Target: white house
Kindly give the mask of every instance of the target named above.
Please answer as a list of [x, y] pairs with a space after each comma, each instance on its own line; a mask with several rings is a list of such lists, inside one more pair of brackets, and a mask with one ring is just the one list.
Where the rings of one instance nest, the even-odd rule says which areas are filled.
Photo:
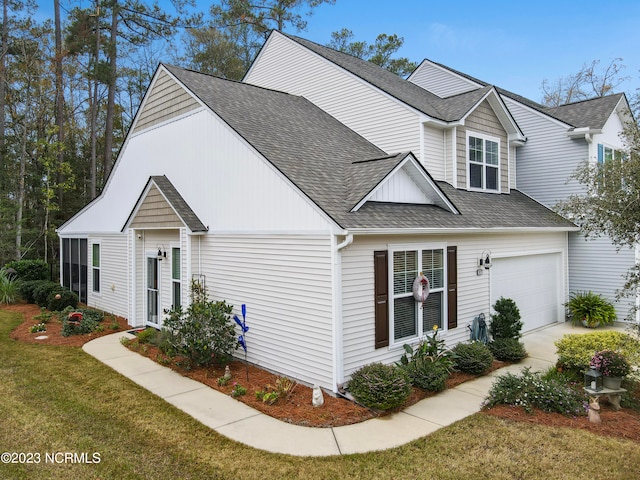
[[[469, 339], [468, 324], [501, 295], [517, 299], [528, 330], [562, 320], [567, 287], [567, 234], [576, 227], [537, 202], [513, 189], [513, 151], [524, 138], [493, 88], [465, 96], [448, 106], [438, 105], [448, 117], [462, 116], [465, 122], [432, 118], [403, 106], [397, 113], [416, 120], [407, 137], [416, 137], [415, 152], [394, 146], [392, 138], [401, 133], [390, 116], [377, 115], [381, 131], [394, 129], [383, 149], [305, 98], [161, 64], [155, 74], [102, 194], [58, 229], [62, 246], [62, 282], [85, 297], [88, 304], [128, 317], [130, 325], [162, 326], [162, 311], [187, 302], [190, 279], [204, 281], [211, 295], [235, 305], [247, 304], [251, 362], [299, 380], [335, 391], [357, 367], [376, 361], [392, 363], [401, 357], [403, 343], [416, 342], [437, 324], [449, 344]], [[420, 119], [438, 126], [442, 140], [436, 145], [441, 164], [425, 169], [429, 130], [418, 128]], [[424, 306], [412, 299], [411, 286], [420, 271], [430, 279], [430, 294]], [[362, 83], [362, 101], [401, 105], [393, 97]]]
[[[624, 94], [616, 94], [549, 108], [506, 90], [498, 89], [499, 94], [528, 139], [518, 151], [515, 178], [517, 188], [550, 208], [574, 194], [584, 194], [584, 187], [571, 178], [581, 162], [588, 160], [592, 162], [603, 162], [620, 155], [624, 147], [621, 136], [625, 123], [632, 120], [629, 105]], [[569, 235], [569, 287], [571, 291], [584, 291], [589, 290], [599, 293], [614, 302], [620, 320], [625, 318], [638, 301], [635, 297], [616, 301], [616, 292], [623, 287], [625, 274], [638, 260], [640, 253], [640, 248], [616, 250], [607, 237], [587, 240], [578, 231]], [[435, 94], [446, 98], [482, 90], [488, 86], [485, 82], [430, 60], [424, 60], [407, 80]]]

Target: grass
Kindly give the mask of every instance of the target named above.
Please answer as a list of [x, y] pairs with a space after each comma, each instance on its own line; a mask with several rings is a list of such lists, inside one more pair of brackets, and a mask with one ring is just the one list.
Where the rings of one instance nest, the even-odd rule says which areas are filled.
[[0, 464], [0, 479], [261, 479], [267, 478], [298, 479], [471, 479], [480, 478], [503, 479], [581, 479], [594, 478], [594, 465], [599, 478], [624, 479], [634, 478], [640, 470], [640, 445], [632, 442], [600, 437], [587, 432], [518, 424], [478, 414], [404, 446], [387, 451], [339, 457], [307, 458], [272, 454], [249, 448], [225, 438], [110, 369], [77, 348], [22, 344], [8, 339], [9, 331], [21, 322], [20, 315], [0, 311], [0, 452], [64, 452], [100, 454], [100, 464], [46, 464], [28, 465]]

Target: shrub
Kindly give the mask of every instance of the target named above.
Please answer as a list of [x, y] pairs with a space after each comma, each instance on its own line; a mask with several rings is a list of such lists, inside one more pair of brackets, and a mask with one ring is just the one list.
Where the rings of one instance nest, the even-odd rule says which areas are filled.
[[79, 301], [78, 295], [70, 290], [63, 288], [61, 290], [53, 289], [49, 295], [47, 301], [47, 306], [48, 310], [57, 312], [63, 310], [68, 307], [76, 308]]
[[367, 407], [385, 410], [396, 408], [402, 405], [407, 399], [411, 392], [411, 385], [409, 377], [404, 370], [393, 365], [384, 365], [381, 363], [374, 363], [362, 367], [353, 373], [350, 381], [348, 385], [348, 390], [358, 402]]
[[18, 260], [7, 263], [6, 267], [14, 269], [16, 272], [16, 279], [22, 281], [45, 280], [49, 280], [49, 266], [42, 260]]
[[568, 416], [572, 416], [586, 413], [585, 405], [586, 397], [584, 393], [568, 386], [562, 379], [545, 377], [539, 372], [532, 373], [527, 366], [519, 376], [509, 373], [498, 376], [491, 388], [483, 404], [483, 408], [489, 408], [501, 404], [521, 406], [530, 414], [534, 407], [547, 412], [556, 412]]
[[140, 344], [151, 343], [152, 339], [158, 334], [157, 330], [151, 327], [149, 327], [143, 330], [142, 330], [137, 333], [137, 339]]
[[414, 361], [426, 358], [433, 362], [438, 360], [449, 372], [453, 367], [453, 361], [451, 358], [451, 351], [446, 348], [445, 341], [437, 338], [438, 332], [436, 325], [431, 336], [427, 336], [419, 342], [415, 349], [411, 345], [407, 344], [403, 345], [405, 352], [400, 359], [399, 366], [405, 366]]
[[22, 297], [27, 303], [36, 304], [34, 296], [35, 289], [44, 283], [49, 282], [45, 280], [30, 280], [28, 281], [19, 281], [17, 282], [19, 292]]
[[197, 365], [209, 365], [215, 362], [220, 363], [226, 362], [231, 356], [234, 349], [238, 346], [235, 334], [235, 329], [231, 319], [232, 306], [227, 304], [223, 301], [215, 302], [207, 300], [206, 288], [195, 282], [192, 286], [192, 301], [186, 312], [180, 309], [169, 312], [169, 316], [164, 320], [164, 326], [169, 334], [170, 351], [183, 355], [191, 362]]
[[571, 293], [569, 301], [566, 305], [573, 325], [580, 325], [584, 321], [587, 327], [593, 328], [599, 325], [611, 325], [616, 319], [615, 309], [612, 303], [600, 295], [590, 292], [575, 292]]
[[18, 297], [19, 293], [18, 287], [16, 282], [12, 275], [7, 274], [6, 269], [1, 267], [0, 272], [0, 304], [11, 304], [16, 302]]
[[519, 339], [521, 336], [521, 330], [523, 325], [518, 307], [512, 299], [500, 297], [492, 307], [496, 313], [491, 315], [491, 322], [489, 328], [490, 333], [493, 339], [499, 339], [508, 338]]
[[595, 352], [605, 350], [613, 350], [618, 351], [623, 354], [632, 365], [640, 365], [640, 341], [629, 335], [621, 332], [609, 331], [602, 331], [600, 332], [592, 332], [584, 334], [567, 334], [555, 342], [557, 348], [558, 362], [558, 366], [564, 368], [581, 372], [587, 369], [591, 359]]
[[528, 356], [524, 346], [524, 345], [515, 338], [498, 338], [490, 342], [488, 346], [491, 352], [495, 358], [502, 361], [517, 362]]
[[455, 346], [452, 350], [454, 362], [454, 367], [458, 370], [468, 373], [475, 374], [481, 374], [487, 371], [492, 365], [494, 358], [488, 346], [481, 342], [477, 341], [470, 343], [461, 343]]
[[406, 371], [413, 385], [422, 389], [437, 392], [446, 389], [446, 381], [449, 375], [448, 365], [441, 361], [431, 359], [427, 357], [420, 357], [414, 359], [402, 368]]
[[48, 307], [49, 298], [52, 293], [61, 293], [64, 289], [61, 285], [55, 282], [47, 281], [39, 281], [37, 285], [33, 288], [33, 298], [36, 304], [41, 307]]

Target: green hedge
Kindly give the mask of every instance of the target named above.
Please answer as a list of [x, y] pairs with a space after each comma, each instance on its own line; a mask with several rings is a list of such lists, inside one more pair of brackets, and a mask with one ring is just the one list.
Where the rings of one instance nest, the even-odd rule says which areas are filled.
[[6, 268], [11, 268], [16, 271], [16, 279], [21, 281], [44, 280], [49, 280], [49, 267], [47, 263], [42, 260], [16, 260], [18, 261], [13, 261], [6, 264]]
[[567, 334], [555, 342], [557, 348], [558, 360], [558, 366], [564, 368], [571, 370], [583, 370], [587, 369], [592, 356], [598, 351], [607, 349], [619, 351], [623, 354], [632, 365], [640, 365], [640, 342], [632, 336], [622, 332], [612, 331], [598, 331], [584, 334]]

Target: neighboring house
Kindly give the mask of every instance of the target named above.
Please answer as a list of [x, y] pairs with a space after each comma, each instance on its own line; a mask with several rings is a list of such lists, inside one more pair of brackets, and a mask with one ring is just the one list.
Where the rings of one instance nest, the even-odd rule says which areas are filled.
[[[62, 244], [63, 283], [86, 295], [87, 304], [126, 316], [132, 326], [162, 326], [162, 311], [187, 302], [191, 279], [204, 281], [211, 296], [233, 304], [236, 312], [246, 303], [249, 332], [248, 361], [284, 375], [334, 391], [357, 368], [376, 361], [390, 363], [400, 360], [403, 343], [415, 343], [437, 325], [449, 344], [470, 339], [467, 326], [500, 295], [517, 297], [528, 330], [561, 320], [566, 293], [567, 235], [575, 226], [511, 187], [513, 146], [523, 138], [492, 87], [459, 100], [446, 118], [465, 117], [466, 124], [450, 129], [444, 120], [436, 120], [443, 139], [449, 131], [448, 151], [440, 141], [441, 164], [436, 178], [409, 149], [375, 145], [305, 98], [243, 83], [235, 82], [161, 64], [153, 78], [102, 194], [58, 229]], [[431, 292], [423, 307], [412, 298], [412, 283], [420, 271], [431, 281]], [[423, 157], [430, 149], [418, 142], [414, 147]], [[395, 129], [392, 119], [380, 116], [378, 121]], [[447, 171], [459, 188], [443, 180]], [[408, 111], [409, 115], [426, 118], [425, 114]]]
[[[552, 209], [573, 194], [582, 194], [586, 190], [572, 176], [580, 164], [586, 160], [602, 163], [622, 154], [624, 146], [621, 136], [625, 123], [633, 119], [625, 94], [616, 94], [554, 107], [546, 107], [516, 94], [498, 88], [499, 94], [527, 138], [525, 145], [519, 148], [515, 174], [516, 188]], [[619, 318], [623, 320], [637, 303], [636, 297], [616, 301], [616, 292], [623, 287], [625, 274], [639, 259], [640, 250], [625, 248], [618, 251], [607, 237], [587, 240], [578, 231], [569, 235], [569, 287], [571, 291], [584, 291], [589, 290], [602, 294], [615, 303]], [[487, 88], [486, 83], [438, 63], [425, 59], [407, 80], [439, 96], [446, 98], [467, 94]]]

